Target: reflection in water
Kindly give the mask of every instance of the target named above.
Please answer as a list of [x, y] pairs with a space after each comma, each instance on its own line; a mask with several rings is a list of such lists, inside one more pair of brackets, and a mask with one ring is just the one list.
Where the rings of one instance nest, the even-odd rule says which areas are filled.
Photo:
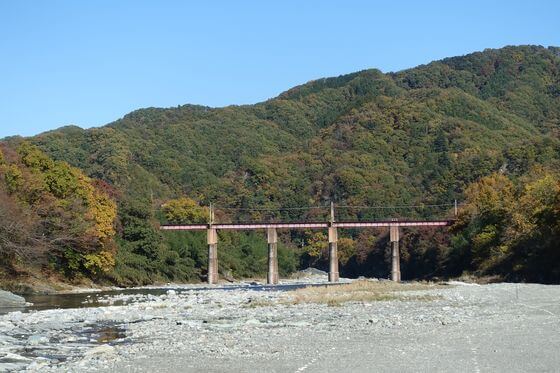
[[97, 335], [96, 341], [99, 343], [107, 343], [115, 341], [121, 339], [125, 338], [125, 333], [124, 329], [119, 327], [114, 326], [112, 327], [105, 327], [97, 330], [98, 337]]

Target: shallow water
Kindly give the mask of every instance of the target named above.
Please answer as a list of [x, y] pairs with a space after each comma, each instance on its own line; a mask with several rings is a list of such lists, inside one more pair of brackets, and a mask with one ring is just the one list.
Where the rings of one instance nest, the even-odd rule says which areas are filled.
[[[287, 291], [310, 286], [320, 286], [329, 285], [326, 283], [313, 284], [305, 283], [294, 283], [292, 284], [266, 285], [260, 284], [247, 284], [201, 287], [203, 286], [185, 286], [153, 288], [135, 288], [103, 291], [88, 293], [55, 294], [43, 295], [29, 295], [25, 296], [26, 301], [33, 304], [31, 306], [23, 307], [0, 308], [0, 315], [15, 311], [25, 312], [55, 309], [84, 308], [105, 306], [109, 305], [104, 300], [110, 297], [121, 295], [148, 295], [159, 296], [165, 294], [168, 290], [173, 290], [179, 293], [191, 291], [203, 291], [224, 290], [228, 291], [241, 290], [268, 291]], [[127, 301], [117, 301], [110, 304], [117, 306], [122, 305], [126, 305]]]

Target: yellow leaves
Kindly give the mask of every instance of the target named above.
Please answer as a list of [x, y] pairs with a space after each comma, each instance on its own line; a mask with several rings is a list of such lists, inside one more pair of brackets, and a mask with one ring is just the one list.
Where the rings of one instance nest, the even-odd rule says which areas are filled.
[[102, 251], [94, 254], [88, 254], [84, 256], [83, 266], [89, 271], [94, 274], [105, 273], [110, 271], [114, 267], [115, 263], [115, 259], [112, 253], [106, 251]]
[[105, 191], [97, 188], [95, 183], [80, 170], [62, 161], [53, 161], [37, 147], [24, 141], [17, 149], [20, 159], [13, 160], [12, 163], [0, 166], [7, 190], [17, 198], [21, 204], [30, 209], [45, 225], [46, 229], [42, 233], [43, 237], [64, 250], [65, 268], [73, 272], [88, 271], [92, 273], [109, 269], [114, 265], [113, 255], [106, 249], [114, 246], [112, 240], [116, 232], [114, 226], [117, 215], [116, 204]]
[[42, 174], [48, 191], [55, 197], [59, 199], [62, 205], [66, 205], [70, 208], [71, 204], [66, 202], [77, 198], [81, 199], [81, 203], [86, 211], [76, 210], [69, 211], [73, 214], [78, 214], [77, 218], [82, 218], [82, 213], [89, 223], [89, 228], [82, 234], [93, 237], [99, 241], [98, 245], [102, 247], [104, 241], [110, 239], [115, 235], [114, 222], [117, 216], [117, 210], [115, 202], [107, 195], [94, 187], [91, 179], [80, 170], [61, 161], [53, 161], [37, 148], [25, 142], [19, 149], [24, 164], [37, 170]]
[[65, 162], [58, 161], [53, 163], [52, 167], [44, 173], [45, 182], [50, 192], [57, 198], [66, 198], [70, 195], [76, 192], [79, 186], [78, 183], [78, 178], [79, 172], [77, 169], [73, 169]]
[[523, 61], [525, 57], [524, 53], [523, 53], [519, 51], [515, 51], [517, 52], [513, 52], [511, 56], [514, 62], [519, 63], [523, 62]]
[[117, 216], [117, 210], [116, 203], [106, 195], [94, 189], [93, 190], [92, 194], [88, 196], [88, 202], [90, 213], [95, 224], [95, 235], [101, 240], [111, 239], [115, 235], [114, 222]]
[[506, 213], [510, 216], [511, 222], [515, 226], [522, 231], [529, 231], [532, 227], [532, 222], [535, 216], [553, 203], [556, 196], [560, 194], [560, 186], [558, 178], [550, 174], [542, 174], [535, 180], [527, 182], [521, 192], [516, 192], [511, 181], [506, 176], [497, 173], [483, 178], [476, 183], [470, 185], [465, 192], [468, 202], [465, 210], [468, 215], [485, 214]]
[[468, 187], [466, 193], [468, 200], [466, 211], [460, 215], [460, 226], [465, 227], [471, 222], [475, 223], [470, 227], [476, 230], [471, 232], [473, 262], [481, 270], [492, 268], [503, 262], [504, 258], [517, 254], [524, 256], [526, 251], [533, 249], [524, 245], [538, 245], [543, 226], [543, 219], [545, 219], [544, 227], [555, 219], [553, 209], [560, 195], [560, 184], [557, 176], [542, 170], [538, 170], [520, 180], [523, 184], [516, 189], [511, 181], [501, 174], [493, 174]]
[[518, 206], [512, 214], [512, 228], [510, 233], [516, 237], [522, 236], [528, 234], [536, 228], [536, 220], [543, 211], [550, 208], [554, 203], [555, 199], [560, 193], [560, 187], [559, 180], [554, 176], [550, 174], [543, 174], [538, 179], [532, 181], [525, 185], [523, 192], [518, 199]]
[[312, 257], [317, 258], [321, 257], [323, 251], [327, 250], [328, 244], [328, 238], [324, 232], [308, 232], [308, 237], [307, 244], [305, 248], [308, 255]]
[[[316, 259], [320, 258], [327, 253], [328, 247], [328, 237], [326, 233], [322, 231], [306, 231], [307, 239], [307, 244], [305, 248], [306, 253], [311, 257]], [[356, 254], [356, 243], [353, 239], [345, 237], [339, 237], [337, 241], [337, 248], [339, 261], [344, 265], [347, 263], [350, 258]]]
[[25, 141], [18, 147], [17, 151], [20, 156], [22, 161], [24, 165], [33, 169], [41, 171], [45, 171], [51, 169], [54, 165], [54, 161], [51, 159], [37, 147], [33, 145], [26, 141]]
[[111, 199], [108, 195], [99, 190], [94, 187], [90, 178], [82, 174], [79, 170], [75, 169], [75, 171], [80, 172], [78, 179], [79, 186], [78, 191], [82, 198], [86, 207], [86, 216], [93, 224], [88, 231], [90, 235], [97, 238], [98, 240], [103, 241], [110, 239], [115, 235], [114, 223], [117, 216], [117, 207], [115, 201]]
[[530, 233], [536, 227], [532, 220], [531, 216], [528, 215], [520, 210], [517, 210], [512, 212], [510, 219], [510, 224], [507, 228], [507, 234], [510, 239], [514, 239], [525, 235]]
[[23, 174], [21, 170], [15, 164], [11, 164], [4, 167], [4, 178], [7, 188], [7, 189], [10, 194], [14, 193], [19, 190], [23, 185]]
[[354, 240], [350, 238], [343, 237], [338, 239], [338, 255], [339, 261], [342, 265], [346, 265], [349, 259], [356, 254], [356, 244]]
[[465, 227], [477, 216], [495, 217], [501, 219], [513, 208], [515, 200], [513, 183], [505, 176], [497, 172], [486, 177], [481, 178], [479, 181], [469, 185], [465, 191], [466, 203], [459, 213], [458, 220], [454, 227], [454, 230], [459, 230]]
[[555, 198], [560, 192], [560, 187], [559, 180], [551, 174], [547, 174], [541, 178], [530, 183], [525, 186], [525, 190], [520, 202], [524, 209], [533, 214], [538, 214], [545, 207], [552, 204]]
[[162, 206], [166, 219], [171, 223], [179, 224], [182, 223], [204, 223], [208, 222], [209, 213], [207, 207], [202, 207], [194, 200], [186, 197], [182, 197], [177, 199], [168, 201], [167, 203]]
[[475, 208], [479, 213], [492, 212], [509, 208], [513, 204], [514, 198], [514, 192], [513, 183], [505, 176], [499, 173], [495, 173], [483, 178], [476, 183], [472, 184], [466, 189], [465, 194], [471, 208]]

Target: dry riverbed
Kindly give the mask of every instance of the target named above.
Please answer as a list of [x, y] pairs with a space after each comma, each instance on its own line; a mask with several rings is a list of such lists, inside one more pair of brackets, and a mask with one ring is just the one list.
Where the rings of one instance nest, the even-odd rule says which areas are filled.
[[557, 371], [560, 363], [560, 286], [501, 284], [478, 285], [461, 283], [443, 284], [412, 283], [399, 285], [384, 281], [366, 281], [349, 284], [297, 290], [289, 292], [256, 290], [244, 288], [205, 290], [198, 287], [171, 290], [159, 296], [142, 294], [106, 296], [98, 300], [106, 306], [94, 308], [36, 311], [27, 313], [15, 312], [0, 316], [0, 371], [21, 370], [48, 372], [68, 371], [163, 372], [330, 372], [347, 371], [358, 372], [449, 371], [476, 372]]

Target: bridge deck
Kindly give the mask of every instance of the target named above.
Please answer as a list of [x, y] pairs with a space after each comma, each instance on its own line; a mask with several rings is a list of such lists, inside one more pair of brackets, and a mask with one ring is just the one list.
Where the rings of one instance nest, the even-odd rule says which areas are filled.
[[[224, 223], [212, 224], [212, 228], [223, 230], [252, 230], [272, 228], [283, 229], [325, 229], [330, 226], [330, 222], [297, 222], [285, 223], [279, 222], [277, 223]], [[404, 220], [393, 220], [389, 221], [364, 221], [360, 222], [354, 221], [342, 221], [331, 223], [334, 228], [360, 228], [397, 226], [402, 227], [416, 227], [439, 226], [448, 226], [453, 224], [454, 220], [428, 220], [424, 221]], [[207, 224], [186, 224], [184, 225], [163, 225], [159, 228], [163, 230], [206, 230], [211, 226]]]

